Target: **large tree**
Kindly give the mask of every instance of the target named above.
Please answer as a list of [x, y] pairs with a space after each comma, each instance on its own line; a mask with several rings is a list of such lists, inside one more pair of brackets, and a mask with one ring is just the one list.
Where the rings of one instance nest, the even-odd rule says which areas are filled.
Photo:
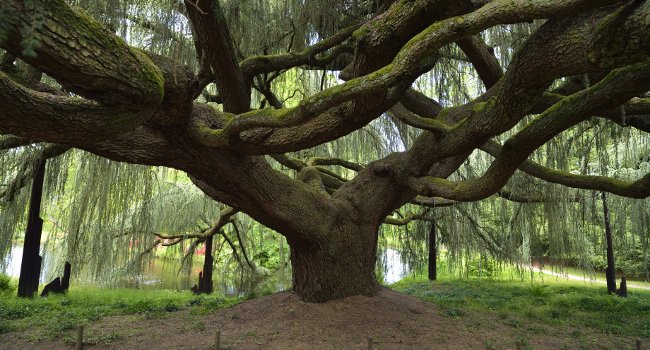
[[[424, 204], [482, 200], [500, 191], [517, 169], [537, 178], [571, 187], [605, 191], [632, 198], [650, 197], [650, 173], [633, 181], [559, 171], [528, 160], [530, 154], [562, 132], [597, 117], [650, 133], [650, 100], [644, 96], [650, 88], [650, 1], [590, 0], [430, 0], [336, 1], [330, 4], [342, 17], [326, 30], [313, 29], [302, 48], [290, 38], [289, 53], [265, 46], [260, 55], [246, 57], [238, 43], [249, 38], [233, 35], [233, 25], [218, 0], [186, 0], [182, 5], [172, 1], [174, 16], [190, 22], [198, 66], [196, 72], [173, 58], [131, 47], [118, 32], [62, 0], [4, 0], [0, 6], [0, 40], [5, 53], [0, 74], [0, 134], [13, 135], [2, 139], [2, 149], [44, 141], [53, 144], [41, 154], [44, 158], [57, 156], [67, 148], [81, 149], [109, 159], [129, 163], [170, 167], [186, 172], [206, 194], [241, 211], [285, 236], [290, 246], [294, 289], [304, 300], [319, 302], [360, 294], [372, 295], [379, 289], [374, 273], [379, 226], [391, 212], [409, 202]], [[387, 113], [396, 121], [424, 130], [408, 149], [361, 166], [340, 158], [301, 160], [285, 155], [342, 138]], [[414, 80], [435, 68], [441, 57], [441, 48], [454, 43], [459, 46], [482, 80], [486, 91], [466, 104], [439, 103], [413, 87]], [[286, 108], [274, 92], [273, 80], [293, 67], [339, 72], [344, 82], [302, 99], [297, 105]], [[544, 21], [520, 46], [504, 71], [481, 35], [496, 26], [537, 21]], [[495, 157], [483, 175], [456, 181], [448, 179], [477, 148]], [[339, 165], [357, 173], [348, 180], [324, 169], [323, 165]], [[299, 172], [295, 180], [270, 166], [271, 159]], [[328, 20], [315, 15], [291, 23], [294, 28]], [[252, 88], [265, 96], [262, 108], [251, 108]], [[524, 121], [527, 127], [513, 131], [503, 144], [494, 140]], [[42, 83], [41, 72], [54, 79], [63, 90]], [[147, 18], [131, 17], [121, 23], [148, 25]], [[215, 83], [218, 95], [204, 95], [207, 85]], [[27, 63], [28, 69], [18, 70], [17, 60]]]

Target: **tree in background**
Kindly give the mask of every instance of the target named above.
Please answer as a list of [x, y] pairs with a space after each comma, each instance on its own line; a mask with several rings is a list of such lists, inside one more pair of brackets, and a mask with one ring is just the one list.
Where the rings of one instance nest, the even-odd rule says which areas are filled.
[[[286, 237], [291, 253], [293, 288], [305, 301], [321, 302], [358, 294], [373, 295], [378, 289], [374, 271], [379, 228], [391, 213], [408, 203], [436, 206], [457, 202], [478, 201], [500, 193], [518, 169], [529, 176], [574, 188], [604, 191], [625, 197], [644, 199], [650, 195], [650, 173], [615, 178], [553, 169], [528, 158], [563, 132], [577, 133], [601, 119], [645, 132], [650, 131], [650, 102], [645, 95], [650, 88], [650, 2], [602, 0], [494, 1], [259, 1], [246, 4], [235, 1], [145, 1], [132, 4], [108, 0], [94, 17], [62, 0], [8, 0], [0, 5], [0, 46], [5, 50], [0, 77], [0, 131], [3, 150], [45, 142], [33, 154], [38, 160], [61, 154], [61, 148], [76, 148], [115, 161], [183, 170], [205, 194], [242, 212]], [[364, 165], [345, 158], [347, 154], [326, 158], [310, 156], [309, 149], [334, 142], [380, 119], [391, 121], [384, 134], [410, 126], [416, 130], [408, 143]], [[473, 99], [436, 101], [417, 89], [416, 79], [437, 69], [454, 54], [471, 63], [483, 83]], [[295, 67], [327, 73], [340, 70], [340, 83], [321, 84], [322, 90], [300, 97], [284, 90], [290, 83], [274, 84], [284, 76], [289, 82]], [[501, 26], [537, 21], [531, 32], [500, 55], [507, 58], [505, 72], [484, 38], [513, 30], [498, 31]], [[476, 176], [451, 177], [478, 149], [494, 157]], [[18, 179], [3, 189], [5, 198], [27, 181], [31, 163], [5, 171]], [[154, 28], [154, 34], [134, 37], [129, 27]], [[277, 163], [298, 173], [295, 179], [278, 170]], [[528, 203], [536, 199], [522, 194], [508, 196]], [[488, 236], [483, 239], [498, 252], [500, 245]], [[346, 169], [343, 176], [324, 167], [337, 166]], [[162, 42], [189, 42], [193, 45], [163, 46]], [[471, 85], [461, 74], [456, 85]], [[461, 51], [446, 49], [454, 42]]]

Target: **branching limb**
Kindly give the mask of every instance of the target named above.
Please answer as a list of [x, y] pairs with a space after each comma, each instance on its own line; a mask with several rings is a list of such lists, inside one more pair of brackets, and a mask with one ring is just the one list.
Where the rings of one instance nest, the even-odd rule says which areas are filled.
[[[297, 107], [278, 110], [267, 109], [251, 112], [234, 117], [221, 129], [212, 129], [209, 125], [197, 123], [195, 133], [201, 143], [212, 147], [231, 148], [255, 154], [290, 151], [311, 146], [339, 136], [375, 118], [386, 105], [392, 105], [414, 78], [426, 71], [435, 60], [433, 53], [440, 47], [469, 34], [474, 34], [496, 24], [561, 16], [569, 16], [602, 5], [619, 2], [612, 0], [588, 1], [584, 0], [552, 1], [541, 3], [514, 3], [505, 0], [493, 2], [471, 13], [439, 22], [416, 36], [402, 48], [391, 64], [367, 75], [352, 79], [343, 84], [307, 98]], [[498, 98], [492, 104], [504, 110], [514, 109], [514, 117], [507, 118], [495, 108], [486, 108], [486, 113], [478, 113], [481, 119], [486, 115], [493, 115], [492, 119], [503, 118], [506, 122], [492, 123], [496, 126], [483, 132], [490, 136], [507, 128], [518, 121], [526, 111], [536, 94], [524, 89], [522, 93], [531, 95], [525, 98], [519, 94], [511, 93], [513, 89], [518, 89], [523, 76], [513, 75], [517, 81], [506, 81], [501, 91], [501, 96], [508, 96], [509, 103], [501, 104]], [[454, 142], [458, 139], [474, 139], [467, 136], [468, 128], [479, 128], [473, 123], [459, 130], [448, 142]], [[641, 42], [626, 47], [627, 52], [632, 53], [647, 48]], [[542, 92], [546, 86], [534, 80], [529, 89]], [[383, 95], [383, 102], [369, 105], [369, 96]], [[575, 62], [567, 60], [566, 65], [575, 68]], [[340, 120], [346, 118], [356, 118], [353, 122]], [[618, 64], [622, 61], [606, 61], [610, 64]], [[594, 64], [601, 64], [598, 58]], [[479, 138], [479, 145], [485, 142]], [[467, 150], [474, 146], [467, 144]], [[541, 75], [539, 79], [549, 79]], [[444, 147], [452, 150], [456, 147]]]
[[[430, 178], [408, 179], [406, 183], [420, 194], [436, 196], [465, 201], [482, 199], [498, 191], [507, 181], [521, 163], [536, 149], [561, 132], [582, 121], [601, 110], [606, 110], [623, 103], [642, 91], [646, 91], [650, 86], [650, 60], [636, 65], [615, 70], [598, 84], [565, 98], [542, 114], [505, 143], [500, 152], [483, 176], [476, 179], [457, 182], [439, 178]], [[625, 183], [619, 180], [611, 180], [619, 185], [612, 189], [616, 194], [636, 198], [644, 198], [650, 195], [650, 174], [633, 183]], [[595, 183], [583, 183], [584, 187]]]
[[227, 207], [221, 210], [219, 218], [211, 227], [199, 233], [191, 234], [177, 234], [171, 235], [160, 233], [153, 233], [161, 239], [171, 240], [184, 239], [196, 239], [203, 240], [209, 236], [213, 236], [218, 233], [220, 229], [227, 225], [235, 214], [240, 212], [232, 207]]
[[[587, 189], [610, 192], [622, 196], [634, 198], [644, 198], [650, 195], [650, 173], [637, 180], [629, 182], [604, 176], [582, 175], [550, 168], [529, 160], [526, 160], [519, 165], [518, 169], [532, 176], [551, 183], [559, 184], [574, 188]], [[502, 147], [495, 142], [490, 141], [480, 148], [493, 156], [498, 156], [501, 152]]]
[[[337, 33], [313, 45], [306, 48], [302, 52], [273, 55], [258, 56], [249, 58], [241, 62], [241, 69], [249, 79], [258, 74], [283, 70], [304, 65], [319, 67], [323, 67], [335, 60], [341, 53], [352, 53], [352, 48], [348, 46], [340, 44], [351, 37], [353, 32], [359, 28], [362, 24], [358, 24], [343, 29]], [[332, 48], [331, 52], [323, 56], [317, 56]]]

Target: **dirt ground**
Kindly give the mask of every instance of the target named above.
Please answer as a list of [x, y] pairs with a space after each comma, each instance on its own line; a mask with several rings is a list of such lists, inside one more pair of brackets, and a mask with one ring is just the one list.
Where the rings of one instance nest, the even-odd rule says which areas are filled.
[[[147, 319], [141, 315], [108, 317], [86, 327], [85, 334], [93, 345], [85, 345], [84, 349], [213, 349], [216, 331], [221, 333], [221, 349], [303, 349], [307, 350], [332, 349], [369, 349], [369, 337], [374, 349], [634, 349], [635, 339], [555, 327], [529, 321], [513, 320], [495, 313], [461, 312], [443, 308], [384, 288], [376, 297], [358, 296], [322, 304], [305, 303], [290, 292], [283, 292], [253, 300], [206, 315], [193, 315], [187, 310], [170, 313], [164, 318]], [[75, 332], [70, 332], [66, 339], [31, 342], [20, 334], [12, 333], [0, 336], [0, 349], [72, 349]]]

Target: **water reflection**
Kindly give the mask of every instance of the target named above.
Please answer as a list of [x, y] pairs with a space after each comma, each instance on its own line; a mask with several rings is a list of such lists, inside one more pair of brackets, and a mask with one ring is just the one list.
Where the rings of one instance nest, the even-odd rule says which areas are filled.
[[[189, 273], [179, 273], [180, 263], [174, 259], [156, 257], [151, 259], [145, 264], [143, 273], [136, 276], [121, 277], [106, 285], [110, 287], [120, 287], [144, 289], [160, 289], [181, 291], [188, 290], [198, 281], [198, 274], [202, 268], [202, 264], [198, 261], [194, 261]], [[228, 296], [240, 296], [250, 293], [267, 293], [290, 289], [291, 285], [291, 273], [290, 268], [284, 268], [271, 272], [261, 267], [255, 274], [247, 271], [229, 269], [216, 266], [214, 272], [214, 290]], [[386, 284], [394, 283], [404, 277], [408, 271], [408, 265], [403, 262], [400, 252], [394, 249], [387, 248], [379, 252], [378, 265], [381, 270], [379, 274]], [[16, 278], [20, 275], [20, 265], [23, 251], [23, 247], [19, 245], [14, 245], [0, 268], [0, 272]], [[52, 278], [53, 267], [55, 261], [60, 261], [53, 251], [45, 255], [45, 257], [40, 279], [40, 283], [47, 283], [46, 278]], [[93, 284], [89, 276], [82, 276], [73, 281], [77, 284]]]

